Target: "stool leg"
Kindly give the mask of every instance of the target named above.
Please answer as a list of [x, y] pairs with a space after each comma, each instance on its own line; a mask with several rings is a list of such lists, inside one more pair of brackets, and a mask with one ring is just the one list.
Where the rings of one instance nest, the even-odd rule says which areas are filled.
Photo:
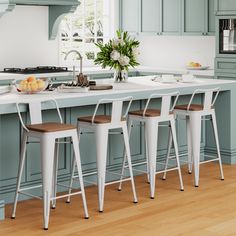
[[[75, 177], [75, 173], [76, 163], [74, 155], [72, 157], [72, 166], [70, 180], [69, 186], [68, 195], [66, 202], [66, 203], [70, 203], [71, 199], [71, 195], [73, 183], [73, 181]], [[79, 125], [77, 122], [77, 133], [79, 143], [80, 141], [80, 132], [81, 128], [80, 130]]]
[[167, 171], [169, 159], [172, 145], [173, 140], [171, 132], [171, 127], [169, 131], [169, 132], [168, 147], [166, 160], [165, 165], [165, 169], [164, 169], [165, 171], [162, 178], [164, 180], [166, 180]]
[[128, 164], [129, 168], [130, 175], [132, 188], [134, 200], [134, 203], [137, 203], [138, 202], [136, 193], [134, 181], [132, 168], [131, 157], [130, 147], [129, 142], [129, 138], [127, 129], [126, 125], [122, 125], [124, 126], [122, 127], [124, 140], [127, 159]]
[[[122, 188], [122, 181], [124, 174], [126, 161], [127, 159], [127, 154], [124, 148], [123, 161], [121, 173], [120, 181], [118, 189], [120, 192]], [[132, 126], [132, 120], [130, 119], [128, 119], [128, 134], [130, 139], [131, 130]]]
[[54, 158], [53, 176], [52, 185], [52, 198], [53, 196], [52, 204], [51, 208], [54, 209], [56, 208], [56, 201], [55, 197], [56, 199], [57, 187], [57, 173], [58, 169], [59, 147], [59, 139], [57, 139], [55, 143]]
[[97, 174], [98, 188], [99, 208], [99, 212], [103, 212], [104, 204], [104, 195], [105, 185], [106, 167], [107, 155], [108, 135], [108, 129], [102, 125], [98, 125], [96, 128], [95, 133], [96, 144], [97, 160], [97, 169], [98, 173]]
[[181, 171], [180, 166], [179, 157], [178, 150], [177, 137], [176, 135], [175, 120], [173, 119], [170, 120], [171, 126], [171, 130], [174, 146], [175, 151], [176, 159], [178, 170], [179, 177], [180, 183], [180, 190], [183, 191], [184, 189], [183, 184]]
[[200, 158], [200, 151], [201, 133], [201, 115], [200, 115], [196, 112], [192, 112], [190, 115], [190, 125], [191, 131], [192, 149], [193, 158], [194, 168], [195, 186], [196, 187], [200, 186], [199, 185], [199, 176]]
[[14, 204], [11, 218], [14, 219], [15, 219], [17, 203], [18, 201], [19, 192], [20, 188], [21, 180], [23, 172], [24, 165], [25, 159], [26, 150], [26, 146], [28, 139], [27, 134], [26, 136], [26, 131], [23, 131], [22, 143], [21, 148], [20, 158], [18, 171], [18, 175], [16, 190], [14, 201]]
[[154, 199], [155, 191], [155, 183], [156, 165], [157, 146], [158, 136], [158, 122], [154, 119], [150, 119], [146, 121], [147, 142], [148, 158], [149, 171], [150, 189], [150, 196], [153, 200]]
[[193, 161], [192, 154], [192, 148], [191, 135], [190, 120], [188, 116], [186, 118], [187, 134], [187, 140], [188, 156], [188, 171], [190, 175], [192, 172], [192, 165]]
[[71, 195], [70, 195], [72, 191], [73, 181], [75, 171], [76, 165], [76, 163], [74, 155], [72, 157], [72, 167], [70, 179], [68, 194], [69, 194], [67, 198], [66, 203], [70, 203], [71, 199]]
[[44, 225], [44, 229], [46, 230], [48, 229], [50, 212], [50, 201], [52, 186], [53, 171], [54, 153], [55, 139], [46, 133], [41, 139], [41, 152], [42, 158], [41, 156], [42, 165], [41, 163], [42, 169], [43, 189], [43, 199]]
[[219, 164], [220, 170], [221, 180], [224, 180], [224, 175], [222, 165], [221, 155], [220, 152], [220, 148], [218, 136], [217, 126], [215, 112], [213, 112], [212, 115], [212, 122], [214, 133], [215, 141], [216, 143], [217, 153], [219, 160]]
[[146, 158], [147, 166], [146, 164], [147, 179], [147, 183], [151, 184], [150, 183], [150, 172], [148, 162], [148, 154], [147, 139], [147, 133], [146, 128], [146, 124], [144, 121], [144, 136], [145, 150]]
[[85, 218], [87, 219], [89, 218], [87, 206], [85, 193], [83, 180], [81, 164], [80, 154], [79, 147], [79, 143], [78, 138], [76, 130], [72, 136], [73, 147], [74, 151], [74, 155], [78, 171], [78, 173], [80, 184], [81, 191], [83, 203]]

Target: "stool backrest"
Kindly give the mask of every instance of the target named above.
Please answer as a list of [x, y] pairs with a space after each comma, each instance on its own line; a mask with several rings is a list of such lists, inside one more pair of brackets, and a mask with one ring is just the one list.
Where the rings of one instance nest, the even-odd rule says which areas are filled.
[[[145, 106], [143, 113], [143, 115], [144, 117], [152, 99], [157, 98], [161, 98], [161, 108], [160, 110], [161, 114], [159, 115], [164, 116], [168, 116], [173, 110], [176, 104], [180, 93], [178, 91], [174, 92], [165, 94], [151, 94], [148, 99]], [[174, 97], [175, 97], [172, 107], [171, 104], [171, 98]]]
[[[220, 89], [221, 88], [215, 88], [211, 89], [199, 89], [195, 90], [191, 97], [191, 98], [188, 105], [187, 109], [188, 111], [196, 94], [204, 94], [203, 109], [204, 110], [211, 110], [214, 105], [218, 96]], [[215, 93], [215, 97], [214, 95]]]
[[[98, 108], [101, 104], [106, 104], [110, 103], [112, 104], [111, 117], [111, 123], [118, 123], [122, 120], [121, 119], [126, 117], [127, 115], [132, 102], [132, 96], [128, 96], [128, 97], [113, 99], [100, 99], [95, 108], [94, 115], [93, 113], [92, 120], [92, 125], [94, 122], [94, 120], [96, 116]], [[127, 107], [124, 113], [123, 112], [123, 104], [126, 100], [127, 101], [129, 102]]]
[[28, 131], [23, 120], [20, 109], [20, 105], [22, 104], [28, 105], [29, 108], [30, 124], [38, 124], [42, 123], [42, 103], [46, 102], [50, 102], [53, 103], [57, 111], [58, 116], [61, 124], [62, 122], [62, 117], [60, 112], [59, 107], [56, 100], [52, 99], [46, 99], [48, 100], [38, 101], [33, 101], [22, 103], [16, 103], [16, 107], [19, 118], [23, 128]]

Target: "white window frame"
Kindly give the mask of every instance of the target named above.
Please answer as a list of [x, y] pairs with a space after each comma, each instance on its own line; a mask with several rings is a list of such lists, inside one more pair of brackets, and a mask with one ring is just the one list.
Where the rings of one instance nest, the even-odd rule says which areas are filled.
[[[117, 6], [117, 0], [103, 0], [104, 2], [109, 4], [103, 15], [103, 18], [106, 17], [108, 18], [107, 22], [109, 22], [107, 26], [108, 35], [105, 31], [102, 37], [97, 37], [97, 33], [96, 33], [94, 37], [92, 37], [96, 43], [98, 38], [103, 38], [104, 43], [114, 36], [115, 29], [117, 29], [117, 10], [116, 12]], [[61, 56], [61, 51], [63, 48], [62, 36], [61, 35], [62, 31], [62, 27], [61, 25], [59, 36], [59, 65], [62, 66], [72, 67], [74, 65], [78, 66], [80, 62], [75, 59], [76, 55], [68, 57], [66, 61], [65, 62], [64, 57]], [[83, 66], [95, 66], [93, 62], [93, 60], [87, 60], [85, 54], [86, 49], [85, 44], [86, 46], [85, 39], [89, 37], [85, 37], [85, 20], [83, 19], [83, 27], [82, 25], [83, 32], [82, 41], [83, 39], [82, 46], [83, 50], [78, 50], [81, 54], [83, 58]], [[97, 24], [96, 23], [98, 18], [97, 15], [96, 0], [94, 0], [94, 10], [95, 14], [94, 16], [95, 28], [94, 32], [97, 32], [97, 28]], [[68, 44], [72, 44], [72, 31], [73, 33], [72, 29], [70, 32]], [[81, 4], [82, 5], [78, 7], [83, 7], [83, 17], [85, 16], [85, 5]], [[74, 49], [72, 45], [69, 49], [69, 50]], [[81, 0], [82, 3], [87, 0]], [[96, 48], [94, 53], [98, 52]], [[72, 21], [72, 17], [71, 16], [70, 21]], [[72, 25], [72, 22], [70, 22], [70, 25]]]

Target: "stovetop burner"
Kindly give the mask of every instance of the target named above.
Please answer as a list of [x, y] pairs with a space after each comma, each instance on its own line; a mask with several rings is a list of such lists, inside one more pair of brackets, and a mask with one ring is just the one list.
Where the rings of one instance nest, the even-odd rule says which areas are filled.
[[39, 66], [37, 67], [30, 67], [22, 69], [20, 68], [4, 68], [4, 70], [3, 72], [7, 73], [24, 74], [29, 74], [46, 73], [52, 73], [63, 72], [67, 72], [69, 68], [65, 67], [47, 66]]

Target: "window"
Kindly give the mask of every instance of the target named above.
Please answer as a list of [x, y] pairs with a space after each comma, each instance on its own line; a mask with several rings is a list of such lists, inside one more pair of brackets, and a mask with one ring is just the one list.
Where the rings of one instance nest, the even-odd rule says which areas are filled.
[[112, 13], [112, 0], [80, 0], [80, 4], [77, 9], [75, 13], [66, 16], [64, 20], [62, 21], [60, 37], [60, 64], [64, 66], [72, 66], [77, 59], [78, 61], [78, 56], [74, 53], [69, 55], [65, 61], [65, 56], [67, 52], [74, 49], [80, 52], [83, 58], [83, 65], [93, 65], [93, 61], [95, 58], [98, 50], [94, 43], [101, 42], [106, 42], [112, 37], [114, 22], [112, 18], [113, 14]]

